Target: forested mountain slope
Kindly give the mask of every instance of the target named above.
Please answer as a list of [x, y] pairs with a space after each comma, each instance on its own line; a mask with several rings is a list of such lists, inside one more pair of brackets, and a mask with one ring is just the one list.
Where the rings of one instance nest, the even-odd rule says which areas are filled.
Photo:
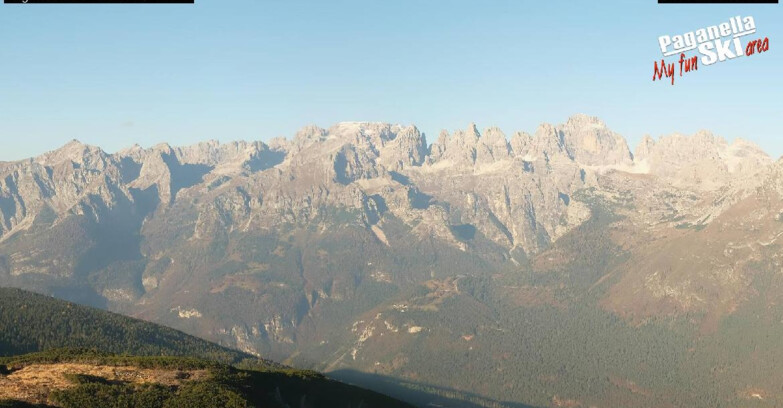
[[[16, 289], [0, 288], [0, 406], [111, 407], [159, 408], [168, 407], [278, 407], [297, 406], [317, 408], [346, 407], [411, 407], [409, 405], [377, 393], [331, 380], [316, 372], [299, 370], [262, 360], [158, 325]], [[32, 350], [46, 350], [30, 354], [21, 354]]]
[[113, 353], [146, 356], [189, 356], [231, 363], [254, 356], [212, 343], [170, 328], [117, 314], [75, 304], [54, 298], [14, 288], [0, 288], [0, 356], [9, 356], [66, 347], [92, 349]]

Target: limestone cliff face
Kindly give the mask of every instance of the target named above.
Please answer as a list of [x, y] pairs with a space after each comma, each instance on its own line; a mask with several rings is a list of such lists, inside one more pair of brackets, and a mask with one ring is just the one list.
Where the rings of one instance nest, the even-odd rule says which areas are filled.
[[[431, 146], [417, 127], [374, 123], [343, 122], [326, 129], [306, 126], [291, 141], [217, 143], [213, 140], [182, 148], [162, 144], [145, 149], [135, 146], [112, 155], [75, 141], [31, 160], [3, 164], [0, 182], [0, 240], [27, 229], [45, 208], [52, 211], [55, 221], [71, 214], [97, 214], [124, 201], [135, 211], [165, 213], [181, 195], [199, 206], [215, 207], [210, 201], [228, 189], [232, 208], [247, 207], [246, 217], [260, 224], [274, 224], [281, 214], [290, 214], [286, 219], [308, 220], [318, 214], [321, 206], [344, 205], [363, 212], [365, 199], [345, 199], [345, 195], [365, 194], [395, 202], [400, 190], [406, 195], [428, 197], [405, 208], [393, 206], [384, 210], [413, 223], [429, 211], [430, 204], [440, 201], [457, 222], [471, 223], [494, 242], [506, 248], [519, 248], [533, 254], [585, 219], [588, 211], [569, 198], [576, 191], [586, 188], [600, 188], [595, 175], [610, 169], [652, 174], [664, 184], [686, 189], [715, 190], [764, 170], [772, 160], [755, 145], [741, 140], [731, 144], [705, 131], [692, 136], [672, 135], [655, 140], [645, 136], [632, 156], [624, 139], [596, 118], [577, 114], [561, 125], [542, 124], [533, 135], [517, 131], [510, 139], [498, 128], [489, 128], [482, 132], [474, 124], [450, 134], [444, 130]], [[233, 223], [248, 222], [236, 213], [227, 218]], [[138, 210], [139, 201], [144, 201], [144, 211]], [[198, 209], [203, 218], [208, 210]]]
[[641, 141], [635, 156], [635, 162], [648, 172], [677, 185], [705, 190], [712, 190], [727, 184], [734, 180], [750, 177], [762, 172], [773, 160], [755, 144], [739, 139], [730, 144], [726, 140], [707, 131], [701, 131], [691, 136], [676, 134], [662, 137], [657, 141], [647, 136]]
[[[762, 187], [768, 191], [781, 191], [779, 169], [757, 146], [743, 140], [730, 143], [705, 131], [689, 136], [644, 137], [632, 156], [624, 139], [595, 117], [576, 115], [561, 125], [542, 124], [531, 134], [516, 131], [509, 137], [496, 127], [481, 130], [474, 123], [461, 130], [441, 132], [431, 145], [417, 127], [381, 123], [343, 122], [326, 129], [309, 125], [289, 140], [221, 143], [210, 141], [180, 148], [163, 144], [147, 148], [135, 146], [113, 154], [73, 141], [57, 150], [26, 160], [0, 164], [0, 283], [32, 287], [79, 287], [93, 303], [130, 310], [176, 326], [183, 324], [170, 310], [198, 310], [210, 337], [232, 342], [240, 331], [244, 347], [293, 347], [299, 336], [313, 336], [309, 322], [325, 299], [334, 302], [349, 302], [365, 280], [403, 287], [440, 275], [476, 274], [510, 265], [517, 267], [556, 247], [560, 238], [575, 233], [600, 210], [622, 218], [618, 241], [632, 250], [646, 237], [674, 229], [708, 226]], [[220, 309], [242, 293], [251, 304], [232, 309], [232, 319], [222, 321]], [[631, 276], [623, 284], [633, 287], [639, 283]]]
[[605, 124], [597, 118], [579, 114], [572, 117], [565, 124], [558, 127], [557, 131], [568, 154], [573, 160], [587, 166], [600, 166], [605, 165], [626, 166], [632, 164], [632, 158], [625, 139], [618, 134], [609, 130]]

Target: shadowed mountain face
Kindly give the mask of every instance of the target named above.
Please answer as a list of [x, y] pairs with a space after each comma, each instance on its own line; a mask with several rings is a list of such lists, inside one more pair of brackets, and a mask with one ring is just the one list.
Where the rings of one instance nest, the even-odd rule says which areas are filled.
[[740, 140], [730, 143], [707, 132], [643, 140], [632, 155], [624, 139], [596, 118], [578, 114], [561, 125], [542, 124], [532, 135], [520, 132], [507, 137], [498, 129], [445, 131], [430, 145], [417, 128], [375, 123], [340, 123], [328, 129], [306, 127], [290, 140], [132, 148], [113, 154], [75, 142], [31, 160], [0, 164], [0, 284], [26, 288], [152, 320], [251, 353], [325, 371], [354, 370], [486, 399], [538, 406], [775, 406], [783, 403], [783, 392], [768, 379], [783, 374], [772, 362], [780, 353], [771, 340], [781, 328], [780, 237], [783, 233], [783, 168], [751, 143]]

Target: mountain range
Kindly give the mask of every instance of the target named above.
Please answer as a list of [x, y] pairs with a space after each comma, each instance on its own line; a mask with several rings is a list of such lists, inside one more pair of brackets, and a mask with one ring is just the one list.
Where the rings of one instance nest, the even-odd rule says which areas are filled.
[[783, 165], [746, 140], [729, 142], [708, 132], [643, 139], [632, 153], [625, 139], [597, 118], [577, 114], [560, 125], [543, 124], [533, 133], [504, 134], [497, 128], [444, 131], [431, 143], [415, 126], [346, 122], [325, 129], [309, 125], [290, 139], [261, 142], [206, 142], [184, 147], [132, 147], [112, 154], [75, 141], [51, 152], [22, 161], [0, 163], [0, 286], [21, 287], [163, 324], [244, 352], [319, 371], [386, 391], [388, 382], [354, 378], [357, 371], [447, 395], [469, 395], [478, 406], [517, 406], [780, 406], [783, 392], [773, 379], [783, 373], [775, 337], [783, 334], [783, 285], [779, 238], [783, 233]]

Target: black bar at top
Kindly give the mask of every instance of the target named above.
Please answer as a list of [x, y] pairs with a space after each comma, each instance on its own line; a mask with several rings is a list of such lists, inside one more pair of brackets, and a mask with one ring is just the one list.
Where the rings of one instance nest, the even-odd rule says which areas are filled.
[[658, 0], [658, 4], [778, 4], [780, 0]]
[[194, 4], [194, 0], [4, 0], [4, 4]]

